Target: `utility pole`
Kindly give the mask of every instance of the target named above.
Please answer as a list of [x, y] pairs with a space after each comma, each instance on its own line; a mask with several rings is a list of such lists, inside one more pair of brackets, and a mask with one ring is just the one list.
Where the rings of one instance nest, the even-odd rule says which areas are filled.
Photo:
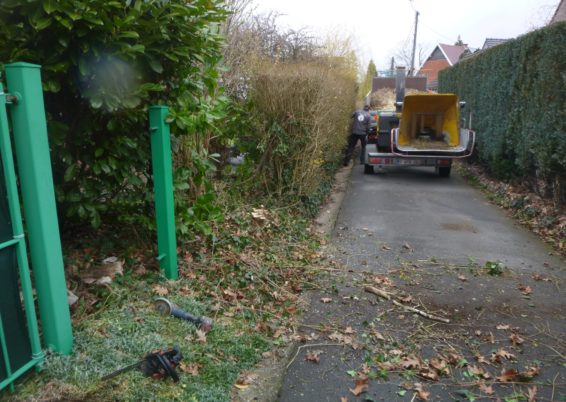
[[419, 13], [418, 11], [416, 11], [415, 20], [414, 34], [412, 51], [411, 58], [411, 64], [408, 76], [413, 76], [414, 74], [414, 63], [416, 47], [417, 30]]

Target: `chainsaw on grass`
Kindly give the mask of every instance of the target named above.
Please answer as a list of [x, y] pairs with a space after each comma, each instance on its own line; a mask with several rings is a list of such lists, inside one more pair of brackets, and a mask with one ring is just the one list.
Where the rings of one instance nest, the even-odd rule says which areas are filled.
[[101, 378], [102, 381], [107, 380], [125, 372], [135, 369], [141, 370], [146, 377], [151, 377], [157, 379], [171, 377], [175, 383], [179, 380], [178, 372], [175, 369], [179, 364], [183, 356], [178, 346], [167, 349], [159, 349], [145, 354], [142, 360], [115, 371]]

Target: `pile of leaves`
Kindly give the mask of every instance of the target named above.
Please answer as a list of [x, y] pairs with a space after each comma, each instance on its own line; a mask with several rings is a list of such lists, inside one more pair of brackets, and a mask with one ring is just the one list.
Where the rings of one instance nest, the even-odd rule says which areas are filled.
[[512, 214], [516, 219], [550, 244], [562, 255], [566, 255], [566, 213], [564, 208], [556, 207], [552, 201], [532, 192], [524, 184], [507, 183], [490, 176], [485, 168], [477, 165], [464, 163], [457, 165], [460, 170], [469, 181], [486, 192], [489, 199]]
[[[240, 374], [251, 368], [273, 345], [282, 342], [281, 336], [292, 324], [292, 317], [301, 310], [301, 293], [308, 288], [317, 271], [319, 241], [310, 232], [307, 221], [286, 208], [275, 210], [259, 205], [255, 207], [228, 207], [224, 210], [226, 221], [214, 229], [215, 241], [211, 243], [205, 241], [180, 249], [180, 279], [173, 282], [162, 277], [147, 253], [139, 248], [117, 253], [117, 259], [106, 259], [106, 264], [97, 263], [102, 258], [97, 254], [103, 247], [70, 251], [66, 253], [68, 282], [77, 298], [72, 307], [74, 326], [75, 347], [72, 356], [49, 355], [42, 373], [28, 377], [18, 388], [13, 400], [139, 400], [156, 397], [169, 400], [228, 401], [230, 390]], [[146, 378], [137, 370], [104, 382], [100, 380], [102, 376], [140, 359], [146, 351], [179, 345], [184, 357], [180, 368], [180, 383]], [[205, 315], [215, 320], [212, 332], [204, 333], [187, 322], [159, 315], [152, 306], [155, 297], [165, 297], [195, 315]], [[91, 278], [111, 277], [99, 283]], [[100, 270], [104, 265], [102, 276], [92, 273]]]

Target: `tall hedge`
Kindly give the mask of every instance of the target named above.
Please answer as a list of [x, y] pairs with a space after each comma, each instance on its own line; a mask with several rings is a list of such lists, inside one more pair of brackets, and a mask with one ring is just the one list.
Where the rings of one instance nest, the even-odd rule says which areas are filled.
[[441, 72], [439, 78], [439, 92], [456, 92], [462, 100], [467, 101], [467, 110], [472, 116], [472, 127], [477, 133], [477, 159], [498, 176], [506, 179], [517, 178], [529, 183], [542, 193], [554, 197], [555, 203], [564, 205], [566, 201], [566, 21], [530, 33], [490, 49]]
[[[172, 106], [172, 130], [177, 140], [172, 142], [180, 150], [184, 144], [191, 144], [191, 149], [198, 149], [206, 139], [201, 132], [214, 128], [214, 122], [222, 117], [222, 105], [214, 95], [219, 77], [216, 66], [220, 62], [223, 40], [217, 31], [226, 14], [219, 0], [1, 0], [0, 5], [0, 62], [25, 61], [42, 65], [42, 75], [57, 196], [64, 226], [89, 222], [95, 227], [105, 220], [151, 225], [152, 202], [147, 107], [152, 104], [161, 103]], [[187, 176], [201, 174], [205, 164], [198, 162], [192, 170], [176, 169], [178, 188], [187, 188], [187, 181], [199, 183]]]
[[325, 175], [339, 159], [345, 143], [351, 119], [351, 113], [355, 106], [356, 88], [355, 78], [342, 68], [330, 69], [327, 63], [301, 62], [303, 63], [277, 63], [263, 69], [252, 80], [250, 95], [253, 102], [257, 121], [252, 140], [252, 148], [249, 153], [249, 158], [257, 161], [254, 177], [268, 192], [278, 195], [294, 195], [308, 199], [316, 193], [325, 179]]

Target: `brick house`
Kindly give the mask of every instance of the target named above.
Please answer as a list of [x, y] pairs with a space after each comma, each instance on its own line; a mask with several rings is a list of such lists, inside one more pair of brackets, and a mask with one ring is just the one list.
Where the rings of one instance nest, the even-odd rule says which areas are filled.
[[461, 55], [468, 50], [468, 45], [456, 45], [438, 44], [434, 49], [431, 54], [420, 68], [417, 74], [419, 76], [427, 76], [427, 90], [437, 91], [438, 87], [438, 72], [457, 63]]

